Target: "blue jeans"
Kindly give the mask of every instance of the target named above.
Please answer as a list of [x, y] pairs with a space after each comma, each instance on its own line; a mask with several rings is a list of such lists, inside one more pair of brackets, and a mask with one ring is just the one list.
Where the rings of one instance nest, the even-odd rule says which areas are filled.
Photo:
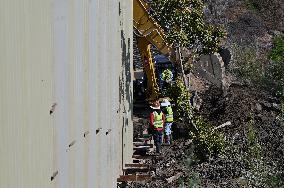
[[153, 132], [153, 137], [155, 145], [163, 143], [162, 142], [163, 131], [159, 131], [155, 130]]
[[162, 142], [163, 131], [160, 131], [154, 130], [152, 134], [153, 134], [153, 137], [156, 148], [156, 152], [159, 153], [160, 153], [161, 146]]
[[166, 122], [165, 125], [165, 135], [168, 135], [166, 136], [171, 135], [171, 130], [172, 122], [168, 123], [170, 122]]

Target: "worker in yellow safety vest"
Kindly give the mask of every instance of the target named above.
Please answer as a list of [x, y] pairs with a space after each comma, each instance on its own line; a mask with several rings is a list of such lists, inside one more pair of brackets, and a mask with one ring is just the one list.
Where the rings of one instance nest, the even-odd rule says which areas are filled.
[[156, 153], [160, 153], [163, 136], [163, 132], [164, 128], [165, 117], [163, 113], [160, 108], [160, 105], [156, 103], [156, 104], [149, 106], [152, 108], [152, 112], [150, 114], [150, 130], [153, 136], [155, 145], [156, 147]]
[[162, 103], [161, 104], [162, 110], [165, 115], [165, 127], [164, 131], [165, 135], [165, 143], [170, 144], [171, 144], [172, 136], [171, 137], [172, 133], [171, 129], [173, 122], [173, 111], [171, 105], [171, 103], [167, 100], [169, 99], [163, 99]]
[[169, 83], [171, 80], [172, 82], [173, 76], [172, 70], [171, 72], [169, 69], [165, 69], [162, 73], [162, 80], [167, 83]]
[[165, 96], [165, 91], [169, 86], [170, 85], [172, 80], [173, 80], [173, 75], [172, 71], [167, 68], [168, 69], [165, 69], [162, 73], [160, 78], [161, 78], [159, 85], [160, 83], [160, 90], [163, 96], [164, 94]]

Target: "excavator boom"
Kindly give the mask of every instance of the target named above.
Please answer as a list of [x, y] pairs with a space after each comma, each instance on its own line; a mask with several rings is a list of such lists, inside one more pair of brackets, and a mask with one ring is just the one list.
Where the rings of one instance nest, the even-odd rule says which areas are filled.
[[133, 3], [134, 14], [133, 15], [133, 24], [138, 36], [137, 38], [138, 48], [142, 58], [144, 70], [147, 76], [147, 90], [146, 95], [149, 101], [157, 101], [159, 98], [159, 88], [157, 82], [155, 71], [155, 67], [153, 62], [151, 53], [150, 48], [151, 50], [151, 44], [155, 46], [161, 53], [167, 56], [171, 54], [172, 50], [171, 46], [167, 43], [165, 35], [163, 30], [156, 22], [148, 13], [148, 4], [143, 0], [134, 0]]
[[133, 21], [134, 28], [138, 31], [138, 33], [141, 37], [145, 37], [145, 38], [148, 42], [156, 47], [162, 54], [166, 55], [170, 55], [172, 50], [171, 46], [167, 43], [165, 35], [163, 30], [159, 24], [149, 15], [147, 10], [148, 8], [148, 4], [143, 0], [134, 0], [133, 3], [134, 8]]

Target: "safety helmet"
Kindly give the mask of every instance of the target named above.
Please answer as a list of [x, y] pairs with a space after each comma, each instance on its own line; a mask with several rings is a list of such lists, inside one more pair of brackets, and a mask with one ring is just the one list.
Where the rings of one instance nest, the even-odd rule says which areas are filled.
[[162, 107], [166, 107], [171, 105], [171, 104], [168, 99], [163, 99], [161, 105]]

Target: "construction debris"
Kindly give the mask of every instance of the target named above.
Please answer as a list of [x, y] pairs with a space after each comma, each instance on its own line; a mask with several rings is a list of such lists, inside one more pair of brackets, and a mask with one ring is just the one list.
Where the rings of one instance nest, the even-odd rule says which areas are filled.
[[183, 173], [181, 172], [171, 177], [166, 179], [166, 181], [169, 183], [173, 183], [171, 182], [175, 181], [183, 175]]
[[228, 126], [232, 125], [233, 124], [229, 121], [225, 123], [220, 125], [220, 126], [215, 127], [213, 130], [217, 130], [225, 127]]
[[[172, 145], [166, 147], [162, 146], [162, 154], [160, 158], [155, 160], [151, 152], [143, 156], [134, 155], [133, 158], [141, 158], [141, 162], [148, 164], [155, 167], [155, 173], [151, 173], [152, 181], [128, 183], [129, 188], [136, 188], [157, 187], [170, 188], [182, 186], [190, 188], [192, 184], [201, 187], [242, 187], [243, 184], [248, 184], [249, 175], [254, 173], [249, 165], [244, 159], [248, 155], [247, 134], [249, 123], [254, 122], [253, 127], [257, 134], [258, 142], [261, 143], [261, 150], [265, 155], [262, 160], [270, 161], [270, 163], [257, 163], [257, 165], [264, 164], [272, 170], [268, 173], [284, 172], [284, 163], [282, 150], [280, 146], [284, 144], [283, 132], [281, 132], [280, 119], [278, 116], [278, 109], [272, 107], [275, 102], [279, 107], [279, 101], [268, 94], [255, 89], [239, 85], [231, 85], [225, 98], [223, 97], [222, 92], [219, 88], [209, 87], [200, 95], [203, 102], [198, 113], [208, 120], [206, 121], [214, 126], [214, 130], [218, 130], [226, 136], [226, 140], [239, 149], [235, 151], [229, 148], [222, 157], [218, 156], [210, 156], [207, 161], [201, 161], [195, 158], [194, 145], [191, 140], [185, 137], [189, 133], [186, 130], [186, 125], [178, 124], [178, 129], [173, 131], [182, 132], [182, 137], [175, 139]], [[148, 127], [141, 122], [134, 122], [134, 130], [137, 127], [144, 129]], [[258, 104], [267, 104], [260, 109]], [[260, 170], [258, 173], [267, 173]], [[242, 181], [236, 181], [242, 179]]]

